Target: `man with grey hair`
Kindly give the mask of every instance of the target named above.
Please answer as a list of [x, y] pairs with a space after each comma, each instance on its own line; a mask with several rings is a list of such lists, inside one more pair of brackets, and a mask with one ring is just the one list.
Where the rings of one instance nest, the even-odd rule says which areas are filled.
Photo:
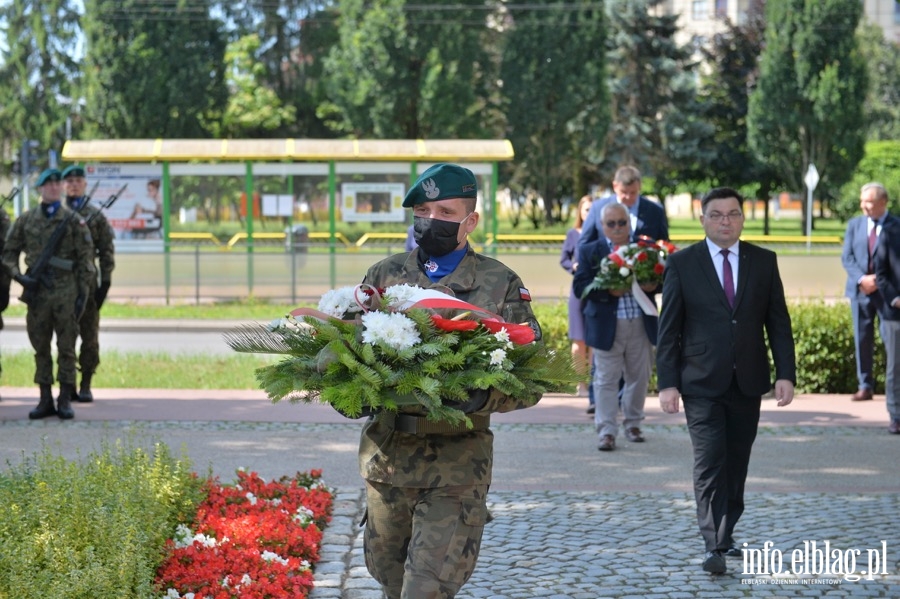
[[[645, 313], [631, 290], [611, 289], [596, 289], [586, 295], [583, 309], [586, 344], [592, 348], [594, 372], [592, 377], [596, 407], [595, 424], [599, 438], [598, 451], [611, 451], [615, 449], [618, 426], [619, 396], [618, 391], [620, 378], [623, 382], [621, 404], [625, 437], [631, 442], [644, 442], [644, 437], [639, 426], [644, 417], [644, 407], [651, 369], [652, 346], [656, 344], [658, 319], [656, 315]], [[625, 206], [616, 202], [610, 202], [600, 211], [601, 237], [587, 244], [580, 244], [578, 250], [579, 268], [574, 272], [573, 287], [576, 296], [581, 297], [595, 278], [601, 267], [602, 260], [617, 248], [632, 241], [628, 210]], [[658, 286], [654, 284], [642, 284], [640, 288], [652, 296]]]
[[878, 239], [883, 229], [893, 218], [888, 212], [888, 195], [883, 185], [874, 182], [863, 185], [860, 194], [860, 206], [863, 214], [851, 219], [846, 230], [842, 255], [842, 263], [847, 275], [845, 294], [850, 300], [853, 324], [858, 383], [858, 390], [851, 396], [851, 401], [864, 401], [873, 399], [874, 389], [873, 356], [874, 348], [874, 321], [883, 305], [883, 298], [878, 289], [874, 269], [874, 254]]

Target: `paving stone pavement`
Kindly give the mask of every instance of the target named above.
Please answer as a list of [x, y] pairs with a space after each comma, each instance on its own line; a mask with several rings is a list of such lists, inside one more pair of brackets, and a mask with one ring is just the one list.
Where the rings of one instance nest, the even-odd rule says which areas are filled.
[[[900, 597], [900, 477], [896, 476], [899, 438], [885, 433], [883, 401], [855, 407], [842, 399], [811, 397], [795, 401], [790, 411], [766, 409], [751, 464], [746, 510], [736, 532], [759, 559], [752, 565], [740, 559], [728, 559], [729, 573], [715, 577], [701, 571], [702, 543], [697, 531], [690, 482], [690, 443], [680, 416], [661, 415], [648, 398], [647, 443], [623, 443], [610, 454], [596, 452], [596, 437], [579, 401], [549, 398], [536, 408], [498, 417], [495, 432], [495, 478], [488, 505], [495, 519], [486, 527], [478, 568], [457, 599], [550, 597], [566, 599], [732, 597]], [[237, 467], [247, 467], [268, 478], [320, 466], [336, 494], [334, 517], [325, 534], [312, 599], [382, 599], [382, 593], [363, 565], [361, 519], [364, 500], [355, 457], [360, 425], [309, 406], [273, 406], [257, 395], [230, 393], [99, 390], [94, 404], [76, 405], [75, 421], [29, 421], [22, 416], [34, 405], [33, 391], [4, 388], [0, 412], [0, 468], [44, 447], [77, 458], [107, 440], [127, 438], [136, 443], [164, 442], [188, 455], [200, 473], [207, 469], [229, 481]], [[829, 570], [818, 559], [827, 541]], [[792, 573], [794, 551], [800, 573]]]

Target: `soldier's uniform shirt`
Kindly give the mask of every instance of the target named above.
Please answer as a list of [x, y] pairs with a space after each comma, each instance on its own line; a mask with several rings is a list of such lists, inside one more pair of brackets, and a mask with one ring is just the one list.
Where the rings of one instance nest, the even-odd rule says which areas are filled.
[[[58, 368], [57, 379], [62, 383], [76, 384], [75, 347], [78, 331], [74, 305], [77, 295], [92, 293], [95, 286], [94, 250], [89, 231], [83, 220], [77, 216], [68, 221], [67, 228], [54, 255], [58, 266], [49, 266], [52, 276], [52, 289], [40, 286], [27, 312], [26, 322], [29, 338], [35, 350], [36, 373], [34, 382], [38, 384], [53, 384], [51, 344], [53, 333], [57, 334]], [[3, 264], [12, 276], [22, 273], [19, 266], [20, 254], [24, 252], [26, 268], [36, 263], [57, 226], [71, 213], [62, 203], [52, 216], [45, 216], [40, 206], [23, 213], [15, 222], [6, 241], [2, 256]]]

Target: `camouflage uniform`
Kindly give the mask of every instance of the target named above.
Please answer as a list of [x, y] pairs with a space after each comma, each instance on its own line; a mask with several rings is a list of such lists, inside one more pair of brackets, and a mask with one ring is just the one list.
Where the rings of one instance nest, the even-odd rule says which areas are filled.
[[[94, 250], [89, 231], [82, 218], [77, 217], [68, 221], [68, 230], [62, 239], [54, 257], [57, 264], [49, 267], [52, 278], [52, 289], [41, 286], [27, 310], [26, 323], [29, 339], [35, 351], [36, 370], [34, 382], [40, 385], [50, 385], [54, 381], [51, 347], [53, 332], [57, 334], [58, 362], [57, 377], [60, 383], [75, 385], [76, 376], [75, 348], [78, 330], [75, 311], [76, 296], [94, 289], [95, 271], [93, 264]], [[56, 227], [69, 215], [70, 211], [61, 205], [51, 217], [45, 216], [40, 206], [27, 211], [16, 220], [8, 237], [2, 255], [3, 266], [14, 276], [20, 274], [19, 259], [21, 253], [25, 252], [25, 263], [28, 268], [37, 261]]]
[[[452, 598], [473, 572], [479, 551], [483, 528], [488, 518], [486, 497], [492, 474], [492, 433], [484, 422], [491, 412], [505, 412], [526, 407], [526, 402], [492, 391], [471, 414], [472, 419], [483, 424], [468, 432], [410, 434], [395, 429], [395, 414], [382, 412], [370, 418], [363, 428], [359, 453], [359, 468], [367, 487], [367, 518], [364, 539], [366, 564], [370, 573], [381, 583], [389, 599]], [[434, 284], [424, 272], [422, 251], [395, 255], [370, 267], [364, 282], [380, 288], [403, 283], [448, 291], [456, 297], [499, 315], [507, 322], [530, 323], [540, 339], [540, 330], [530, 305], [530, 298], [519, 277], [499, 261], [477, 254], [471, 248], [454, 271]], [[410, 407], [405, 413], [425, 414]]]
[[[107, 219], [99, 207], [89, 204], [82, 208], [80, 203], [84, 201], [83, 197], [74, 202], [67, 199], [67, 205], [72, 209], [77, 209], [83, 218], [87, 221], [99, 265], [100, 283], [108, 285], [111, 280], [111, 274], [115, 266], [114, 253], [114, 233]], [[95, 299], [94, 284], [87, 296], [84, 311], [79, 323], [79, 332], [81, 339], [80, 352], [78, 360], [82, 376], [89, 380], [100, 364], [99, 345], [99, 308]]]

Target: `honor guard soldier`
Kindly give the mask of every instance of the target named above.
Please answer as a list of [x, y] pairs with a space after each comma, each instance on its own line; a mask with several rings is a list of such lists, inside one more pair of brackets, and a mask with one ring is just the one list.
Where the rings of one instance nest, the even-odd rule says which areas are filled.
[[91, 204], [91, 198], [85, 195], [87, 184], [84, 168], [77, 165], [71, 165], [62, 172], [66, 198], [66, 206], [81, 215], [87, 223], [93, 242], [96, 258], [95, 266], [99, 267], [99, 282], [93, 293], [87, 293], [84, 311], [79, 322], [79, 331], [81, 342], [78, 358], [81, 375], [81, 380], [77, 399], [81, 402], [93, 402], [91, 387], [92, 378], [100, 362], [99, 347], [99, 312], [111, 285], [111, 274], [115, 266], [114, 233], [108, 221], [100, 208]]
[[[57, 414], [62, 420], [75, 417], [70, 403], [76, 398], [76, 369], [75, 348], [78, 331], [78, 320], [84, 307], [88, 292], [95, 289], [96, 273], [93, 263], [95, 254], [89, 230], [82, 218], [62, 205], [62, 175], [58, 169], [46, 169], [38, 178], [37, 185], [41, 198], [40, 205], [25, 212], [16, 220], [6, 241], [2, 256], [3, 265], [23, 288], [22, 301], [28, 305], [26, 323], [29, 339], [34, 349], [36, 370], [34, 380], [40, 387], [40, 402], [28, 417], [35, 420]], [[53, 371], [51, 341], [55, 332], [57, 340], [58, 360], [57, 379], [60, 384], [60, 392], [55, 407], [52, 393]], [[20, 268], [20, 256], [24, 252], [25, 273]]]

